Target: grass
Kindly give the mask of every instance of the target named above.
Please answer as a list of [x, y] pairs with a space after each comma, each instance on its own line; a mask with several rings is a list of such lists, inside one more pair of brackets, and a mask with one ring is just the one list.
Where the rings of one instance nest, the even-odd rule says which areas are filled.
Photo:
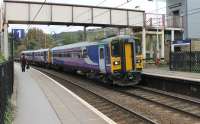
[[0, 63], [1, 63], [5, 62], [5, 58], [3, 54], [1, 52], [0, 55]]
[[12, 124], [13, 120], [14, 120], [14, 116], [13, 111], [14, 113], [14, 108], [12, 104], [11, 105], [11, 100], [9, 99], [7, 103], [6, 109], [4, 117], [4, 124]]

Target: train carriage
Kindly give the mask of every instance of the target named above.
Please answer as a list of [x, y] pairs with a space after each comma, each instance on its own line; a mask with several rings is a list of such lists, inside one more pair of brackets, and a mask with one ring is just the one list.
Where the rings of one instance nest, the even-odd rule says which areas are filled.
[[20, 54], [24, 54], [26, 59], [27, 59], [28, 62], [30, 62], [34, 61], [33, 54], [34, 50], [30, 50], [28, 51], [24, 51]]
[[131, 85], [136, 84], [139, 82], [140, 78], [140, 72], [137, 71], [136, 64], [136, 46], [135, 42], [134, 37], [130, 36], [123, 35], [115, 37], [112, 38], [106, 39], [102, 42], [107, 42], [109, 45], [110, 52], [111, 74], [112, 79], [114, 82], [115, 83], [119, 85]]
[[51, 50], [47, 49], [38, 49], [40, 50], [35, 50], [33, 53], [33, 58], [35, 63], [36, 63], [43, 66], [49, 63], [49, 51]]
[[96, 51], [95, 47], [97, 43], [85, 42], [81, 42], [83, 43], [79, 43], [68, 45], [57, 47], [51, 49], [52, 57], [52, 65], [58, 67], [62, 68], [66, 70], [70, 69], [79, 70], [79, 69], [87, 71], [88, 70], [92, 70], [97, 71], [98, 69], [98, 62], [96, 58], [96, 54], [91, 54], [91, 51], [95, 53]]
[[66, 71], [75, 71], [88, 76], [89, 77], [93, 77], [101, 79], [102, 81], [119, 85], [133, 85], [137, 84], [140, 80], [140, 70], [143, 68], [142, 63], [142, 57], [138, 57], [137, 53], [137, 44], [133, 36], [120, 35], [115, 37], [109, 38], [96, 42], [83, 42], [67, 45], [55, 47], [51, 49], [42, 49], [29, 52], [32, 56], [32, 60], [36, 63], [44, 66], [49, 65], [54, 68], [58, 69], [62, 69]]
[[113, 81], [114, 84], [115, 83], [121, 85], [125, 85], [138, 83], [140, 79], [140, 72], [137, 72], [136, 67], [136, 53], [134, 37], [121, 35], [123, 36], [118, 36], [111, 38], [106, 39], [98, 42], [84, 42], [68, 45], [57, 47], [51, 49], [52, 55], [52, 63], [54, 66], [62, 68], [66, 70], [72, 70], [81, 71], [89, 76], [102, 78], [101, 79], [108, 82]]

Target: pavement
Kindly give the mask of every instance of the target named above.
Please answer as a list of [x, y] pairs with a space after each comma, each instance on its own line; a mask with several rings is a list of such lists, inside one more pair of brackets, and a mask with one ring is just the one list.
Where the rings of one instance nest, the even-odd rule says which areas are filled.
[[32, 68], [23, 74], [19, 65], [15, 63], [15, 74], [16, 96], [16, 113], [14, 121], [14, 124], [114, 124], [116, 123], [100, 112], [92, 106], [72, 92], [64, 87], [54, 80], [42, 73]]
[[16, 88], [17, 88], [17, 95], [16, 107], [17, 105], [16, 112], [16, 117], [14, 120], [14, 124], [61, 124], [56, 114], [46, 98], [45, 94], [44, 94], [40, 88], [35, 82], [35, 81], [31, 76], [29, 72], [23, 73], [22, 74], [21, 69], [19, 65], [17, 64], [15, 64], [15, 83], [17, 84]]
[[200, 82], [200, 73], [187, 72], [175, 71], [170, 71], [169, 68], [165, 67], [156, 67], [152, 68], [144, 68], [142, 73], [145, 74], [156, 76], [167, 77], [171, 78], [182, 79], [192, 81]]

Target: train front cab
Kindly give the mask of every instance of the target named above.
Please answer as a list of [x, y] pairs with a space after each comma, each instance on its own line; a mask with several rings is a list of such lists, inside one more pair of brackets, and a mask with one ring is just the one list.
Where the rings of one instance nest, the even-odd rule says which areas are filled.
[[135, 43], [133, 39], [122, 39], [118, 38], [120, 39], [115, 39], [110, 43], [111, 63], [111, 71], [114, 79], [114, 83], [118, 85], [133, 85], [137, 84], [140, 80], [140, 72], [136, 70], [136, 56]]

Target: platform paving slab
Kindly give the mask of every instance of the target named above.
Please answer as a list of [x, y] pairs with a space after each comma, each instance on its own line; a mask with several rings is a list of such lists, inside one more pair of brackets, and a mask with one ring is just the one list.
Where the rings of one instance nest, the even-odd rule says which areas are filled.
[[[34, 122], [34, 124], [40, 124], [40, 123], [37, 122], [41, 122], [41, 124], [57, 124], [57, 123], [66, 124], [106, 124], [110, 123], [111, 124], [115, 124], [115, 122], [110, 119], [97, 110], [91, 106], [86, 102], [74, 94], [69, 90], [65, 88], [52, 79], [38, 71], [32, 68], [25, 73], [20, 72], [20, 68], [19, 65], [15, 64], [15, 70], [17, 79], [18, 77], [19, 87], [23, 84], [23, 93], [20, 91], [23, 94], [27, 94], [26, 92], [32, 92], [29, 94], [36, 94], [30, 98], [28, 94], [26, 97], [22, 100], [27, 101], [25, 100], [29, 99], [33, 102], [28, 102], [27, 105], [29, 104], [31, 105], [26, 107], [28, 108], [22, 108], [18, 111], [25, 111], [30, 113], [31, 112], [33, 114], [26, 115], [30, 118], [34, 115], [39, 111], [44, 111], [42, 106], [40, 106], [40, 100], [37, 95], [39, 95], [43, 97], [43, 101], [47, 101], [43, 104], [45, 105], [45, 103], [48, 107], [49, 112], [44, 116], [45, 115], [40, 115], [40, 118], [35, 117], [35, 120], [39, 119], [43, 117], [43, 121]], [[26, 110], [33, 105], [31, 104], [37, 102], [38, 108], [36, 106], [34, 109], [34, 113]], [[15, 120], [23, 120], [23, 116], [25, 119], [25, 116], [21, 115], [19, 112], [16, 114], [21, 116], [21, 119], [17, 116]], [[25, 82], [28, 82], [32, 84], [37, 90], [32, 89], [32, 86]], [[36, 93], [32, 93], [36, 91], [42, 93], [40, 94]], [[16, 124], [26, 124], [24, 123], [13, 123]], [[26, 87], [30, 87], [30, 90], [26, 89]], [[51, 122], [43, 122], [47, 120]], [[26, 74], [23, 77], [22, 74]], [[17, 105], [23, 105], [22, 103]], [[49, 117], [52, 118], [49, 120], [48, 118]], [[17, 93], [19, 94], [17, 97], [21, 94]], [[48, 109], [46, 108], [44, 107], [44, 109]], [[47, 118], [44, 117], [48, 116]], [[28, 123], [31, 124], [33, 123]]]
[[17, 93], [16, 98], [17, 96], [16, 107], [16, 116], [14, 120], [14, 124], [61, 124], [56, 114], [49, 103], [48, 99], [46, 97], [40, 88], [35, 82], [36, 82], [36, 80], [32, 78], [29, 72], [23, 73], [22, 74], [21, 69], [19, 65], [17, 64], [15, 64], [15, 83], [17, 84], [16, 89], [17, 87]]
[[143, 69], [143, 72], [141, 73], [154, 76], [166, 77], [178, 79], [187, 80], [191, 81], [200, 82], [200, 73], [186, 72], [174, 71], [170, 71], [169, 68], [160, 68], [157, 67], [153, 68], [147, 68]]

